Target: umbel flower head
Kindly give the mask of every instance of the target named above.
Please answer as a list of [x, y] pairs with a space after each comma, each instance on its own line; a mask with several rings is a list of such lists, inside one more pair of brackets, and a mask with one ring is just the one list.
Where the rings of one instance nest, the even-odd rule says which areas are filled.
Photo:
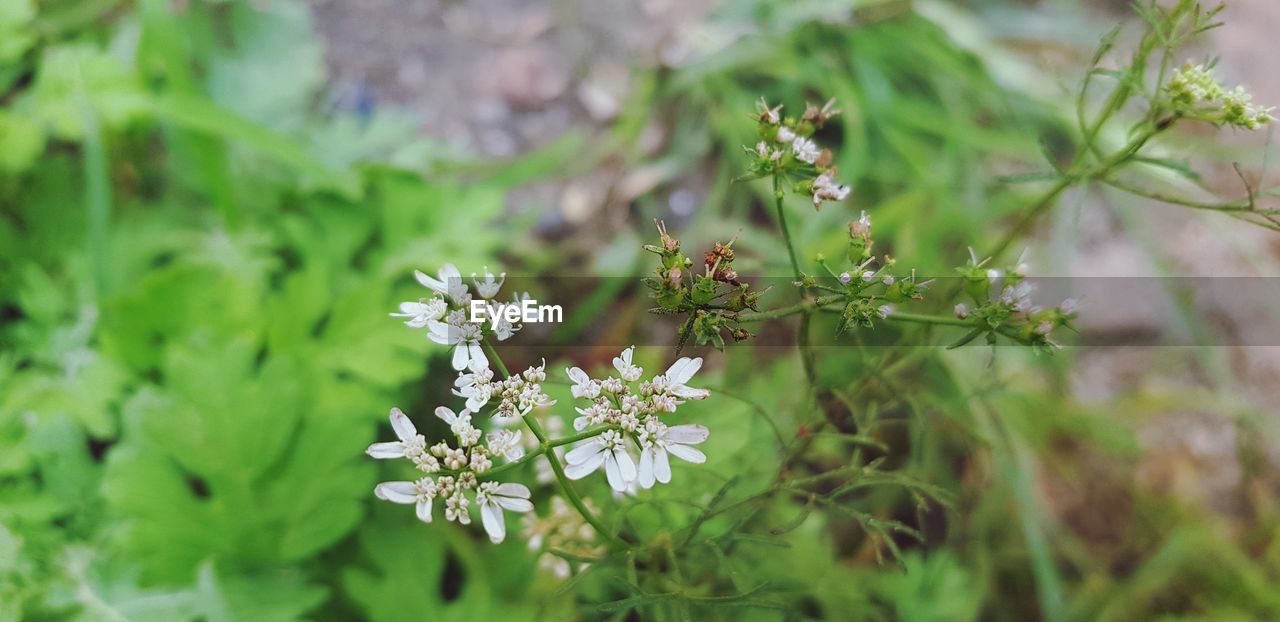
[[438, 407], [435, 414], [449, 426], [455, 440], [454, 445], [442, 440], [430, 446], [405, 414], [398, 408], [391, 409], [390, 420], [398, 441], [373, 443], [365, 453], [377, 459], [408, 458], [424, 476], [414, 480], [382, 482], [374, 488], [376, 498], [399, 504], [414, 505], [417, 518], [426, 523], [432, 522], [435, 499], [444, 499], [446, 520], [470, 525], [472, 504], [481, 512], [483, 527], [493, 542], [500, 543], [507, 533], [502, 511], [527, 512], [532, 509], [529, 489], [521, 484], [479, 480], [492, 468], [493, 459], [500, 456], [511, 462], [523, 455], [518, 433], [500, 430], [487, 436], [488, 448], [480, 443], [481, 431], [473, 426], [470, 410], [455, 412], [445, 407]]
[[743, 147], [753, 160], [747, 178], [754, 178], [775, 175], [791, 181], [795, 189], [810, 196], [815, 209], [820, 209], [824, 202], [838, 202], [848, 197], [851, 191], [849, 186], [837, 182], [832, 151], [821, 147], [813, 138], [814, 132], [840, 113], [833, 98], [820, 107], [809, 103], [800, 118], [783, 116], [782, 105], [770, 107], [763, 98], [757, 104], [757, 133], [759, 140], [753, 147]]
[[[590, 400], [590, 406], [576, 408], [580, 415], [574, 422], [575, 429], [584, 430], [594, 426], [610, 426], [600, 434], [584, 441], [565, 454], [566, 474], [570, 479], [581, 479], [603, 468], [610, 486], [616, 491], [625, 491], [636, 483], [649, 489], [656, 482], [668, 483], [671, 475], [667, 453], [693, 463], [704, 463], [705, 455], [690, 446], [704, 442], [710, 434], [705, 427], [698, 425], [681, 425], [669, 427], [660, 420], [662, 416], [673, 413], [685, 401], [706, 399], [710, 391], [687, 385], [702, 365], [702, 359], [683, 357], [674, 362], [665, 373], [636, 385], [644, 370], [633, 363], [634, 345], [613, 360], [618, 375], [596, 380], [577, 367], [566, 370], [574, 384], [573, 393], [576, 398]], [[639, 452], [639, 466], [633, 452]]]
[[1182, 114], [1221, 125], [1228, 125], [1240, 129], [1255, 130], [1272, 121], [1272, 107], [1263, 107], [1253, 104], [1251, 95], [1240, 85], [1231, 90], [1226, 90], [1205, 65], [1188, 63], [1174, 72], [1164, 86], [1164, 90], [1174, 107]]
[[[391, 313], [391, 317], [406, 318], [405, 324], [412, 328], [426, 328], [428, 337], [432, 342], [451, 347], [453, 351], [451, 362], [455, 370], [467, 370], [476, 373], [489, 369], [489, 362], [482, 343], [486, 337], [491, 336], [500, 342], [508, 339], [521, 329], [518, 324], [514, 325], [503, 317], [494, 319], [489, 323], [470, 321], [469, 305], [474, 298], [489, 300], [495, 299], [505, 281], [505, 272], [496, 276], [485, 266], [483, 279], [473, 273], [471, 280], [475, 287], [475, 297], [457, 267], [447, 263], [433, 277], [420, 271], [414, 271], [415, 279], [432, 293], [431, 297], [400, 303], [398, 312]], [[516, 304], [529, 294], [515, 295]]]

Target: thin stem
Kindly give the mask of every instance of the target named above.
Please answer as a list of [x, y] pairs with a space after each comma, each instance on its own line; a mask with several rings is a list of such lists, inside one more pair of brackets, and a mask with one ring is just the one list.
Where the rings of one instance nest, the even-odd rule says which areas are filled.
[[503, 376], [505, 378], [509, 378], [511, 375], [492, 343], [486, 339], [483, 342], [483, 346], [491, 361], [493, 361]]
[[796, 304], [768, 311], [744, 313], [738, 315], [736, 319], [741, 323], [767, 321], [801, 313], [807, 313], [822, 307], [845, 299], [846, 295], [830, 295], [808, 299]]
[[[530, 460], [537, 455], [544, 455], [549, 463], [565, 497], [575, 508], [587, 523], [591, 525], [600, 536], [626, 548], [626, 543], [608, 531], [603, 524], [586, 506], [581, 497], [572, 486], [558, 457], [552, 449], [557, 446], [575, 442], [602, 432], [608, 428], [599, 428], [554, 441], [549, 440], [532, 411], [521, 417], [524, 423], [539, 442], [539, 448], [523, 459], [500, 468], [502, 472]], [[484, 340], [483, 346], [491, 359], [505, 378], [512, 377], [490, 340]], [[500, 472], [498, 468], [489, 473]]]
[[974, 323], [970, 320], [962, 319], [953, 317], [906, 313], [894, 311], [887, 316], [887, 320], [936, 325], [943, 325], [967, 327], [973, 327]]
[[551, 445], [541, 427], [532, 413], [524, 415], [523, 419], [526, 424], [545, 450], [544, 454], [548, 461], [565, 497], [575, 508], [587, 523], [602, 537], [624, 548], [629, 545], [607, 530], [603, 523], [587, 508], [581, 497], [573, 487], [564, 470], [563, 466], [554, 451], [550, 450]]
[[789, 232], [784, 209], [784, 194], [781, 186], [780, 175], [775, 173], [772, 178], [772, 182], [775, 205], [779, 226], [787, 248], [790, 262], [793, 270], [794, 276], [798, 279], [802, 278], [802, 273], [793, 242]]

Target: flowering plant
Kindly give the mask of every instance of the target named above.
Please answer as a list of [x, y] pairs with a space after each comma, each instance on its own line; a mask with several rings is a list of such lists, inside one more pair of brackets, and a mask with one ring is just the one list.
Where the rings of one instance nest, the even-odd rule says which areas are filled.
[[[876, 412], [859, 412], [860, 397], [821, 377], [815, 327], [827, 316], [831, 343], [888, 325], [913, 323], [956, 333], [942, 345], [955, 349], [978, 340], [1051, 353], [1074, 327], [1079, 305], [1071, 298], [1050, 306], [1038, 302], [1025, 253], [1009, 263], [1005, 256], [1071, 186], [1097, 182], [1143, 196], [1166, 199], [1124, 181], [1120, 174], [1139, 164], [1162, 164], [1151, 142], [1178, 123], [1194, 120], [1251, 131], [1271, 122], [1270, 109], [1256, 106], [1242, 89], [1226, 91], [1201, 64], [1168, 71], [1179, 45], [1211, 26], [1212, 16], [1188, 0], [1165, 9], [1152, 4], [1144, 10], [1153, 24], [1126, 68], [1104, 72], [1093, 67], [1081, 88], [1078, 145], [1066, 162], [1031, 180], [1047, 184], [985, 255], [971, 248], [952, 276], [923, 277], [877, 246], [873, 231], [874, 209], [858, 207], [839, 231], [844, 251], [836, 257], [802, 251], [791, 234], [787, 198], [795, 197], [814, 210], [843, 209], [855, 192], [840, 176], [837, 150], [824, 145], [823, 130], [840, 122], [842, 112], [833, 98], [788, 115], [784, 105], [758, 101], [741, 181], [769, 179], [774, 221], [790, 270], [784, 287], [762, 286], [735, 266], [743, 249], [736, 234], [714, 245], [695, 262], [662, 220], [656, 220], [657, 241], [642, 248], [658, 258], [653, 273], [642, 280], [655, 304], [652, 313], [680, 318], [673, 360], [663, 373], [646, 377], [632, 345], [612, 359], [612, 371], [602, 376], [572, 365], [548, 373], [547, 362], [511, 374], [495, 346], [522, 329], [508, 320], [472, 321], [464, 311], [473, 298], [495, 299], [506, 278], [487, 271], [468, 286], [455, 266], [445, 265], [435, 277], [414, 273], [430, 295], [401, 305], [395, 316], [452, 351], [453, 394], [466, 402], [464, 410], [435, 409], [455, 438], [430, 444], [402, 412], [393, 408], [390, 422], [398, 440], [372, 444], [367, 453], [376, 458], [408, 458], [420, 472], [416, 479], [384, 482], [374, 490], [379, 499], [414, 506], [419, 520], [431, 522], [435, 499], [443, 499], [446, 520], [468, 525], [475, 507], [492, 542], [502, 542], [508, 533], [504, 512], [524, 513], [523, 532], [531, 548], [547, 553], [539, 564], [562, 579], [604, 565], [622, 566], [631, 595], [601, 607], [673, 600], [680, 606], [740, 603], [763, 606], [752, 588], [705, 595], [658, 581], [671, 591], [657, 592], [637, 578], [642, 568], [678, 578], [699, 545], [723, 557], [741, 539], [761, 538], [762, 523], [771, 538], [800, 528], [817, 509], [852, 520], [873, 539], [875, 555], [901, 559], [900, 539], [923, 540], [924, 532], [899, 519], [857, 509], [853, 497], [871, 487], [892, 487], [912, 496], [920, 513], [950, 505], [950, 495], [937, 486], [885, 467], [890, 447], [869, 432], [883, 425]], [[740, 481], [733, 475], [676, 528], [649, 538], [626, 526], [627, 511], [583, 495], [577, 483], [601, 472], [615, 499], [640, 496], [679, 477], [679, 469], [709, 460], [701, 446], [720, 430], [700, 422], [680, 423], [673, 415], [688, 402], [733, 398], [732, 391], [691, 385], [704, 360], [680, 355], [687, 345], [724, 347], [757, 337], [747, 327], [795, 316], [794, 341], [806, 378], [794, 435], [790, 440], [762, 408], [778, 443], [778, 465], [767, 484], [729, 503], [725, 498]], [[905, 355], [868, 368], [867, 392], [887, 391], [893, 399], [910, 403], [912, 388], [899, 383], [892, 374], [915, 362]], [[1252, 187], [1244, 203], [1212, 205], [1171, 199], [1167, 202], [1223, 212], [1272, 228], [1280, 227], [1274, 211], [1256, 207]], [[1129, 128], [1127, 143], [1111, 149], [1098, 138], [1135, 96], [1147, 103], [1146, 113]], [[1090, 110], [1090, 83], [1103, 73], [1120, 77], [1097, 111]], [[799, 515], [783, 521], [768, 511], [778, 499], [803, 507]], [[544, 384], [566, 384], [573, 404], [563, 404], [544, 392]], [[703, 525], [736, 515], [718, 534], [704, 539]], [[534, 463], [536, 489], [518, 481], [521, 466]], [[1097, 54], [1096, 66], [1112, 47], [1109, 37]], [[1001, 423], [990, 422], [992, 438], [1002, 438]], [[571, 407], [572, 432], [566, 434], [563, 417]], [[1152, 61], [1160, 67], [1153, 81], [1146, 72]], [[978, 409], [994, 410], [981, 397]], [[824, 445], [824, 433], [839, 439]]]

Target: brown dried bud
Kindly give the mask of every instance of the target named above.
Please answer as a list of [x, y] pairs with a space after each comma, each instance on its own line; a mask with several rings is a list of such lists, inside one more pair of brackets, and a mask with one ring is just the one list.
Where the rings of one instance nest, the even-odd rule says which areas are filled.
[[833, 152], [827, 148], [823, 148], [815, 162], [815, 166], [820, 169], [824, 169], [832, 165], [834, 158]]

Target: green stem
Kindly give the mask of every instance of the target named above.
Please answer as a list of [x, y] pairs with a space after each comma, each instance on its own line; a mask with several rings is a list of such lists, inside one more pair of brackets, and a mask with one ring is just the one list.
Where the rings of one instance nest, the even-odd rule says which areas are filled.
[[894, 311], [887, 316], [887, 320], [936, 325], [943, 325], [967, 327], [973, 327], [974, 323], [970, 320], [957, 318], [953, 317], [906, 313]]
[[811, 312], [819, 308], [845, 299], [845, 295], [831, 295], [808, 299], [796, 304], [768, 311], [744, 313], [738, 315], [736, 319], [741, 323], [745, 323], [767, 321], [801, 313]]
[[772, 178], [772, 182], [775, 205], [779, 226], [787, 248], [790, 262], [796, 279], [802, 278], [802, 274], [801, 270], [792, 239], [790, 235], [786, 219], [784, 207], [784, 194], [781, 186], [780, 175], [775, 173]]
[[565, 497], [584, 519], [601, 537], [606, 539], [622, 548], [627, 548], [627, 543], [609, 531], [604, 525], [586, 506], [581, 497], [571, 484], [558, 457], [552, 449], [550, 443], [533, 414], [529, 413], [522, 418], [544, 448], [544, 454], [548, 461]]
[[[565, 497], [575, 508], [587, 523], [591, 525], [601, 536], [623, 547], [628, 546], [621, 539], [607, 531], [604, 525], [585, 505], [581, 497], [572, 486], [558, 457], [553, 450], [554, 447], [582, 440], [603, 432], [607, 427], [585, 431], [579, 434], [553, 441], [548, 439], [532, 411], [523, 416], [522, 420], [541, 445], [528, 456], [514, 463], [492, 470], [490, 474], [507, 470], [530, 460], [537, 455], [544, 455], [549, 463]], [[491, 342], [486, 339], [482, 344], [490, 358], [505, 378], [512, 377]]]

